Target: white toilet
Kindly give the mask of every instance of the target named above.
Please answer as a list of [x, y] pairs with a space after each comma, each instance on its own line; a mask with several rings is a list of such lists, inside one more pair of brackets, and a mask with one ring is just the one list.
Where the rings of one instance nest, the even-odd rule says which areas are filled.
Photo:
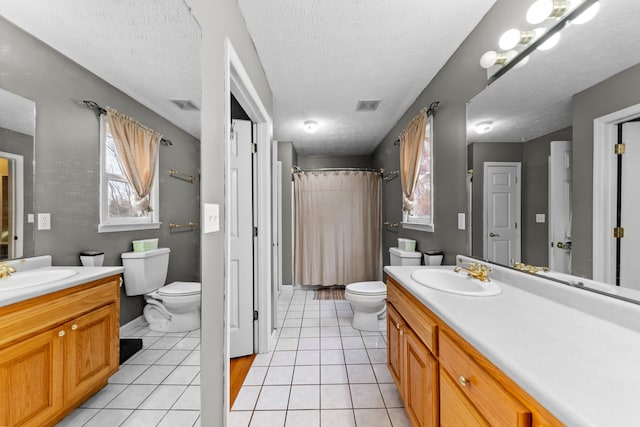
[[[358, 282], [347, 285], [345, 291], [345, 299], [351, 302], [354, 308], [354, 315], [352, 325], [353, 328], [365, 331], [381, 331], [385, 329], [386, 311], [386, 286], [384, 282], [378, 281], [368, 281], [366, 282]], [[422, 253], [414, 251], [406, 251], [392, 247], [390, 250], [391, 265], [416, 266], [420, 265]]]
[[145, 295], [146, 304], [143, 310], [144, 316], [151, 330], [161, 332], [185, 332], [200, 329], [201, 284], [197, 282], [183, 282], [177, 281], [164, 286], [167, 274], [170, 248], [160, 248], [142, 252], [129, 252], [121, 254], [124, 270], [124, 278], [126, 295], [130, 296], [139, 295]]

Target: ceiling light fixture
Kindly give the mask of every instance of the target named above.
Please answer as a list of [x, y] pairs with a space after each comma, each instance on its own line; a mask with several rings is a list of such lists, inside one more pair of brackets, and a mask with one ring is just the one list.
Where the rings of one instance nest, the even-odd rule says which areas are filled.
[[474, 127], [475, 132], [479, 134], [484, 134], [490, 132], [493, 128], [493, 122], [491, 121], [484, 121], [476, 124]]
[[313, 120], [305, 120], [303, 126], [305, 131], [309, 133], [315, 133], [318, 129], [318, 122]]

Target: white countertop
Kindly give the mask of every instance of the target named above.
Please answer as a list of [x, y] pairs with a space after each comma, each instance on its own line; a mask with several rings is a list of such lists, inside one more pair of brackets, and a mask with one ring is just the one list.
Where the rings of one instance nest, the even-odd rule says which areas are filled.
[[73, 270], [77, 273], [65, 279], [53, 281], [33, 286], [27, 286], [16, 289], [6, 290], [2, 289], [2, 279], [0, 279], [0, 307], [9, 305], [15, 303], [75, 286], [91, 281], [121, 273], [124, 271], [124, 266], [98, 267], [63, 266], [65, 267], [42, 267], [37, 269], [49, 269], [53, 270], [58, 269]]
[[[504, 291], [497, 296], [487, 297], [460, 296], [428, 288], [411, 279], [411, 272], [426, 266], [414, 267], [387, 266], [384, 270], [521, 387], [567, 426], [586, 426], [619, 427], [640, 425], [638, 411], [640, 388], [640, 333], [634, 330], [547, 298], [517, 288], [517, 273], [509, 285], [501, 285]], [[599, 304], [620, 304], [603, 296]], [[582, 290], [574, 289], [576, 299], [582, 298]]]

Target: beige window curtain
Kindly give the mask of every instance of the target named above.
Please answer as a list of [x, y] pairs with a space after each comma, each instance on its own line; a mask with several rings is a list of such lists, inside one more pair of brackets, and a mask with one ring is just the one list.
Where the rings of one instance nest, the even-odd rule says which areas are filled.
[[421, 159], [422, 147], [425, 135], [427, 116], [426, 109], [423, 109], [406, 127], [400, 136], [400, 168], [401, 182], [403, 193], [403, 211], [412, 214], [416, 204], [414, 197], [414, 190], [418, 181]]
[[301, 172], [294, 174], [295, 188], [295, 233], [294, 272], [296, 284], [311, 285], [345, 285], [356, 281], [381, 280], [381, 178], [378, 173], [358, 171]]
[[117, 149], [125, 174], [137, 193], [139, 207], [146, 212], [150, 211], [149, 200], [149, 194], [152, 188], [158, 154], [159, 146], [162, 135], [131, 118], [120, 113], [114, 109], [107, 107], [107, 121]]

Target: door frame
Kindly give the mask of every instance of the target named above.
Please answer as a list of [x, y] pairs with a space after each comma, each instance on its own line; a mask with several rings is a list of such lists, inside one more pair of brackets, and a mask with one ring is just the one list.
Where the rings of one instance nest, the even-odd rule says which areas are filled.
[[[550, 147], [548, 163], [548, 195], [547, 193], [548, 205], [547, 221], [548, 231], [548, 267], [553, 270], [554, 269], [553, 254], [554, 248], [551, 244], [554, 240], [554, 230], [552, 226], [555, 224], [554, 219], [554, 215], [556, 214], [557, 208], [553, 202], [552, 191], [554, 182], [552, 182], [552, 177], [554, 177], [551, 161], [553, 152], [553, 147], [562, 144], [566, 147], [567, 144], [573, 151], [573, 141], [550, 141]], [[572, 210], [573, 199], [569, 200], [570, 206], [571, 212]], [[569, 272], [566, 273], [571, 273], [571, 266], [569, 261]], [[573, 168], [573, 160], [571, 160], [571, 171]], [[573, 181], [573, 176], [571, 178]]]
[[[9, 254], [14, 258], [19, 258], [23, 256], [24, 232], [24, 156], [7, 152], [0, 152], [0, 157], [4, 157], [13, 162], [13, 166], [8, 169], [13, 172], [10, 173], [12, 185], [11, 188], [11, 194], [13, 213], [11, 219], [12, 224], [11, 231], [12, 236], [9, 236], [8, 244], [14, 250]], [[16, 241], [13, 236], [18, 236]]]
[[522, 166], [521, 162], [494, 162], [490, 161], [483, 163], [483, 258], [488, 260], [488, 241], [487, 236], [488, 228], [488, 188], [487, 171], [489, 167], [496, 166], [511, 166], [516, 167], [517, 172], [516, 211], [516, 216], [518, 225], [516, 237], [516, 244], [521, 258], [522, 251], [522, 220], [521, 216], [522, 206], [522, 191], [521, 187], [522, 183]]
[[[257, 300], [254, 305], [260, 314], [253, 334], [257, 342], [256, 351], [260, 353], [267, 352], [274, 346], [275, 340], [270, 326], [271, 312], [271, 297], [270, 292], [271, 274], [271, 144], [273, 129], [272, 119], [262, 102], [229, 38], [225, 38], [224, 46], [225, 68], [225, 117], [224, 121], [225, 139], [225, 231], [224, 239], [225, 249], [224, 261], [225, 269], [225, 296], [230, 290], [229, 264], [229, 228], [227, 224], [229, 201], [228, 152], [231, 135], [231, 111], [229, 99], [232, 93], [258, 129], [256, 139], [257, 145], [257, 201], [257, 213], [256, 224], [258, 228], [256, 268], [257, 275], [254, 279], [254, 287]], [[225, 352], [228, 356], [229, 332], [227, 326], [229, 322], [228, 299], [225, 305], [226, 314], [225, 333], [226, 340]], [[229, 373], [228, 358], [225, 372]], [[229, 383], [227, 374], [225, 382]]]
[[592, 270], [593, 280], [600, 281], [611, 284], [615, 284], [615, 252], [615, 239], [611, 238], [616, 219], [615, 213], [617, 200], [617, 160], [613, 149], [617, 141], [617, 125], [640, 116], [640, 103], [606, 115], [594, 120], [593, 171], [593, 222], [592, 226], [593, 240], [593, 260], [600, 260], [593, 263]]

